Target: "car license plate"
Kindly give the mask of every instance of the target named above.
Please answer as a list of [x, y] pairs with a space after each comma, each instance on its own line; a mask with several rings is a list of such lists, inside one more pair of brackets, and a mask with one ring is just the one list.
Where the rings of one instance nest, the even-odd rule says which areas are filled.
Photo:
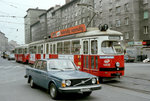
[[85, 88], [81, 89], [81, 92], [87, 92], [91, 91], [90, 88]]

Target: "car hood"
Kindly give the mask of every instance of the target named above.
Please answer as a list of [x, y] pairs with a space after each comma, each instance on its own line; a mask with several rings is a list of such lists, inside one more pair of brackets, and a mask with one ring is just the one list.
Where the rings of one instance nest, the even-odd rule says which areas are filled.
[[77, 71], [74, 70], [70, 71], [72, 70], [68, 71], [50, 71], [49, 74], [55, 77], [62, 79], [76, 79], [87, 78], [96, 77], [96, 76], [83, 72], [79, 71], [75, 70]]

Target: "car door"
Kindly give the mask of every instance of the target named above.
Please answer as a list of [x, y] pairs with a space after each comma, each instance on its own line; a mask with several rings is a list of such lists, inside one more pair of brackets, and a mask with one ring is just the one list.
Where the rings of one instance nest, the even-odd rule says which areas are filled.
[[42, 88], [47, 88], [48, 84], [48, 79], [47, 81], [48, 77], [47, 66], [47, 62], [46, 61], [42, 61], [42, 64], [39, 70], [40, 71], [39, 78], [40, 82], [40, 86], [44, 87]]
[[33, 75], [34, 79], [33, 77], [34, 84], [35, 83], [40, 86], [42, 85], [40, 84], [41, 82], [40, 78], [41, 74], [41, 70], [40, 69], [42, 65], [42, 61], [40, 60], [38, 60], [35, 66], [35, 70], [33, 71]]

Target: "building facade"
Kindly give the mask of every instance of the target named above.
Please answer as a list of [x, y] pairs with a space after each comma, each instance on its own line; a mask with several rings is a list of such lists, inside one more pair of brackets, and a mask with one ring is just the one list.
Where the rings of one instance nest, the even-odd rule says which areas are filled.
[[9, 46], [8, 48], [8, 39], [3, 32], [0, 31], [0, 53], [8, 50]]
[[36, 8], [38, 9], [29, 9], [27, 10], [27, 14], [24, 18], [25, 28], [25, 44], [29, 44], [28, 43], [32, 42], [32, 36], [31, 29], [31, 25], [32, 25], [38, 21], [39, 21], [39, 16], [44, 13], [46, 12], [46, 10], [40, 9]]
[[15, 49], [16, 46], [19, 46], [19, 44], [17, 44], [17, 42], [13, 40], [12, 40], [8, 42], [9, 48], [10, 51]]

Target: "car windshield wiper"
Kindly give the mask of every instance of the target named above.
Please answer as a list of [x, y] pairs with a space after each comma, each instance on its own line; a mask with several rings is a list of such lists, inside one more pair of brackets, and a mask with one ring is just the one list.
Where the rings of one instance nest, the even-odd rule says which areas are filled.
[[60, 70], [57, 68], [49, 68], [55, 70]]
[[49, 68], [55, 70], [59, 70], [63, 71], [63, 69], [55, 68]]
[[66, 69], [75, 69], [73, 68], [63, 68]]

